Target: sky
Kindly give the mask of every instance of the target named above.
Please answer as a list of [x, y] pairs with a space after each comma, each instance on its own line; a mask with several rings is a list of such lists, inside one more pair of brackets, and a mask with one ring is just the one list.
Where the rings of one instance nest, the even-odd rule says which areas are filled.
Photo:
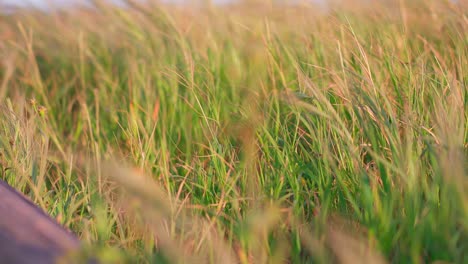
[[[1, 7], [4, 6], [10, 7], [14, 6], [21, 7], [25, 7], [32, 6], [40, 9], [47, 10], [47, 7], [53, 6], [58, 7], [64, 7], [69, 6], [75, 4], [85, 5], [91, 1], [88, 0], [0, 0], [0, 13], [1, 11]], [[162, 2], [181, 3], [185, 2], [189, 2], [192, 0], [162, 0]], [[124, 5], [125, 0], [104, 0], [119, 5]], [[213, 2], [218, 3], [225, 3], [234, 1], [236, 0], [212, 0]], [[327, 0], [308, 0], [316, 3], [323, 3]], [[139, 1], [146, 1], [144, 0], [136, 0]]]
[[[0, 5], [26, 6], [33, 6], [41, 8], [45, 8], [46, 7], [50, 4], [58, 6], [65, 6], [73, 4], [85, 4], [91, 2], [88, 0], [0, 0]], [[124, 1], [125, 0], [108, 0], [106, 1], [114, 3], [118, 5], [122, 5]], [[163, 2], [184, 2], [184, 0], [163, 0]], [[216, 2], [227, 2], [231, 0], [229, 0], [213, 0]]]
[[[55, 6], [66, 6], [72, 4], [86, 4], [87, 0], [0, 0], [0, 5], [19, 6], [24, 7], [28, 6], [32, 6], [40, 8], [45, 8], [51, 4]], [[110, 2], [113, 2], [117, 4], [122, 4], [123, 0], [110, 0]]]

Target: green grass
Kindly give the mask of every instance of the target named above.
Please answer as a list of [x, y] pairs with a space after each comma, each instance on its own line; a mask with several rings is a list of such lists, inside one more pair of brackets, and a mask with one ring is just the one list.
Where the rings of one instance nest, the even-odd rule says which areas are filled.
[[413, 4], [400, 0], [397, 6], [344, 7], [325, 13], [315, 12], [313, 8], [259, 4], [254, 9], [245, 5], [230, 7], [188, 8], [164, 6], [140, 7], [136, 5], [124, 10], [104, 6], [98, 11], [74, 10], [67, 14], [24, 11], [0, 18], [0, 114], [0, 177], [25, 194], [62, 224], [77, 234], [86, 245], [84, 254], [95, 254], [107, 262], [294, 263], [431, 263], [435, 261], [464, 264], [468, 259], [468, 164], [467, 88], [468, 80], [468, 24], [466, 8], [442, 0]]

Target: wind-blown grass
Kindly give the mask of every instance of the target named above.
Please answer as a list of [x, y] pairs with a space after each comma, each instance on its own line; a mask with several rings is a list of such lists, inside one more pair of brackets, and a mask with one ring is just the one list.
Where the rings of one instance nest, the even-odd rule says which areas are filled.
[[466, 9], [461, 5], [439, 1], [414, 5], [399, 0], [399, 5], [386, 5], [340, 8], [323, 14], [307, 6], [257, 4], [254, 9], [246, 4], [240, 5], [190, 8], [131, 4], [126, 10], [103, 6], [97, 10], [76, 10], [46, 14], [26, 10], [2, 17], [0, 23], [0, 98], [2, 102], [0, 126], [0, 166], [2, 179], [23, 192], [62, 224], [78, 234], [92, 253], [110, 262], [149, 262], [280, 263], [287, 262], [394, 263], [466, 262], [468, 248], [467, 144], [468, 23]]

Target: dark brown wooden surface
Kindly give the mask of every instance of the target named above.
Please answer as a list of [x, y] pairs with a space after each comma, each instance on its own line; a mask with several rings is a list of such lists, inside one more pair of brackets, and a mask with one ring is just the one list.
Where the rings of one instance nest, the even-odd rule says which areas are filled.
[[73, 234], [63, 229], [60, 225], [24, 196], [12, 188], [0, 179], [0, 263], [55, 263], [57, 259], [79, 249], [79, 241]]

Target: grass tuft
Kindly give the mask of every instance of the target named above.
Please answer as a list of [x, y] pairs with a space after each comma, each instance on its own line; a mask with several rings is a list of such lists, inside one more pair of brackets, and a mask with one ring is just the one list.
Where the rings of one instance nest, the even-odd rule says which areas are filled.
[[28, 9], [0, 15], [0, 177], [24, 193], [63, 225], [79, 235], [86, 245], [83, 254], [93, 254], [105, 262], [188, 263], [387, 263], [466, 263], [468, 248], [468, 144], [467, 107], [468, 61], [467, 10], [461, 1], [385, 1], [381, 3], [332, 6], [325, 10], [306, 5], [271, 4], [267, 2], [197, 6], [149, 5], [129, 1], [126, 9], [99, 4], [96, 9], [73, 9], [44, 13]]

